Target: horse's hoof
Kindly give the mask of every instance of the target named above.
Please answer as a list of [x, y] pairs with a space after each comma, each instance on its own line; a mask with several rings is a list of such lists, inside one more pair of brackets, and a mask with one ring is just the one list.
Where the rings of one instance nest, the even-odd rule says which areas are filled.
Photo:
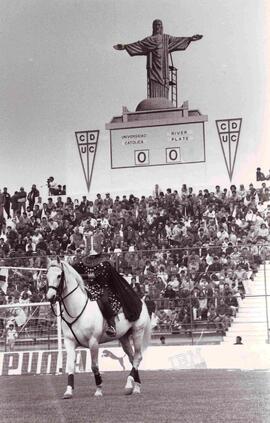
[[125, 388], [125, 392], [124, 390], [125, 394], [126, 395], [131, 395], [133, 391], [133, 389], [131, 388]]
[[133, 394], [141, 394], [141, 388], [140, 384], [135, 382], [133, 390]]
[[61, 398], [64, 399], [69, 399], [73, 397], [73, 394], [71, 393], [64, 393], [63, 397]]
[[134, 378], [132, 376], [128, 376], [126, 385], [125, 386], [125, 395], [131, 395], [133, 391], [134, 385]]
[[71, 386], [68, 386], [62, 398], [63, 399], [69, 399], [73, 397], [73, 390]]
[[101, 389], [97, 389], [95, 392], [94, 396], [96, 397], [100, 397], [103, 396], [102, 390]]

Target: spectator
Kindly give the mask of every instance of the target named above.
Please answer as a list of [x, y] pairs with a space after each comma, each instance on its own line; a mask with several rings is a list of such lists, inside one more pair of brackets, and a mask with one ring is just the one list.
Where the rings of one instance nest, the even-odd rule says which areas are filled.
[[180, 285], [180, 276], [177, 274], [173, 275], [172, 275], [169, 280], [167, 286], [171, 286], [174, 291], [177, 292], [179, 291]]
[[17, 195], [18, 211], [26, 211], [26, 204], [27, 194], [24, 189], [25, 188], [21, 187], [20, 190]]
[[0, 191], [0, 219], [3, 220], [4, 214], [4, 210], [5, 198], [4, 193], [1, 192], [1, 188]]
[[214, 320], [214, 321], [216, 324], [217, 330], [220, 330], [221, 328], [222, 335], [223, 333], [225, 336], [225, 332], [228, 328], [230, 321], [230, 316], [228, 308], [224, 300], [221, 298], [218, 306], [216, 309], [216, 317]]
[[211, 304], [208, 309], [207, 316], [207, 325], [208, 329], [210, 329], [211, 325], [215, 327], [216, 327], [216, 319], [217, 317], [216, 308], [214, 304]]
[[243, 345], [242, 341], [242, 337], [241, 336], [237, 336], [236, 339], [236, 343], [235, 341], [234, 345]]
[[168, 284], [165, 290], [163, 295], [165, 299], [166, 298], [172, 299], [176, 297], [176, 294], [171, 285]]
[[14, 323], [10, 322], [9, 322], [7, 327], [5, 335], [6, 339], [7, 351], [9, 351], [9, 352], [14, 350], [15, 342], [18, 336]]
[[237, 299], [236, 296], [233, 296], [232, 292], [229, 292], [227, 297], [225, 299], [225, 303], [228, 307], [230, 311], [230, 315], [233, 317], [236, 317], [236, 313], [238, 310], [239, 304]]
[[150, 316], [151, 318], [151, 315], [155, 312], [156, 308], [155, 300], [154, 302], [149, 295], [146, 295], [144, 299], [146, 305]]
[[7, 190], [7, 187], [4, 187], [3, 191], [4, 203], [4, 209], [6, 213], [7, 217], [7, 219], [10, 219], [11, 217], [10, 213], [11, 197]]
[[200, 259], [199, 255], [197, 255], [195, 250], [193, 250], [192, 249], [191, 254], [188, 259], [188, 266], [189, 270], [199, 270], [200, 260]]
[[49, 191], [49, 195], [58, 195], [59, 193], [59, 187], [54, 178], [54, 176], [53, 178], [52, 176], [47, 179], [47, 183]]
[[33, 184], [32, 187], [27, 196], [27, 198], [30, 210], [33, 211], [33, 210], [35, 203], [36, 200], [39, 196], [39, 191], [37, 189], [35, 184]]
[[259, 181], [264, 181], [266, 178], [264, 174], [263, 173], [262, 171], [261, 173], [261, 169], [259, 166], [256, 171], [256, 180]]
[[189, 332], [189, 327], [193, 319], [193, 315], [191, 312], [190, 306], [187, 304], [185, 304], [181, 309], [178, 316], [178, 319], [181, 325], [181, 326], [185, 331], [185, 333]]
[[10, 247], [8, 243], [6, 242], [5, 241], [3, 237], [1, 237], [0, 240], [0, 257], [3, 258], [7, 256], [10, 250]]
[[160, 336], [160, 339], [161, 345], [165, 345], [166, 344], [166, 340], [165, 336], [161, 335], [163, 336]]
[[207, 271], [207, 273], [211, 274], [212, 273], [217, 273], [221, 272], [222, 268], [222, 266], [221, 264], [218, 256], [214, 256], [212, 264], [209, 265]]
[[257, 240], [262, 240], [267, 241], [269, 238], [269, 230], [266, 224], [265, 223], [261, 223], [257, 230]]
[[11, 228], [11, 226], [8, 226], [6, 232], [5, 236], [10, 249], [14, 249], [15, 248], [18, 237], [18, 235], [17, 231]]
[[205, 290], [200, 290], [198, 296], [199, 305], [198, 312], [198, 316], [200, 320], [207, 320], [208, 306], [208, 301]]

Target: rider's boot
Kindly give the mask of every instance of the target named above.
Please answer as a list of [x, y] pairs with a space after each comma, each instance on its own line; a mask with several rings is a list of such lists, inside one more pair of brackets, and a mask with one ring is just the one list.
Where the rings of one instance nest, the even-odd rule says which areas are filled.
[[108, 336], [115, 337], [116, 335], [116, 328], [114, 316], [114, 312], [109, 301], [107, 293], [105, 292], [98, 301], [99, 306], [104, 317], [108, 325], [108, 327], [105, 332]]
[[116, 335], [116, 329], [115, 320], [113, 316], [112, 318], [108, 319], [107, 320], [108, 328], [106, 329], [106, 333], [108, 336], [115, 337]]

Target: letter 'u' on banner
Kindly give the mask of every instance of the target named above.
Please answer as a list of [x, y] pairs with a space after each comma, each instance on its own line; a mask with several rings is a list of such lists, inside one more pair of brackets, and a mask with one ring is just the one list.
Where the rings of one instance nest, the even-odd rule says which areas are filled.
[[96, 153], [99, 135], [99, 130], [87, 130], [85, 131], [79, 131], [75, 132], [76, 139], [80, 158], [81, 163], [86, 184], [88, 193], [90, 189], [93, 171]]
[[242, 122], [242, 118], [233, 118], [235, 119], [230, 119], [216, 120], [216, 125], [223, 154], [223, 155], [230, 180], [231, 182], [234, 171], [237, 153], [239, 141]]

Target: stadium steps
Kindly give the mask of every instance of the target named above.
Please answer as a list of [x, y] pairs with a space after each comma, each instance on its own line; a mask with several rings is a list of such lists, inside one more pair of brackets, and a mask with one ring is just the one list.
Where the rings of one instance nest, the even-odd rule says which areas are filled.
[[[239, 310], [230, 327], [226, 335], [223, 339], [223, 344], [234, 344], [236, 336], [241, 336], [244, 344], [255, 344], [268, 342], [267, 311], [268, 310], [269, 322], [270, 320], [270, 296], [266, 302], [265, 294], [265, 274], [266, 276], [266, 282], [270, 281], [270, 262], [266, 262], [265, 267], [262, 265], [256, 274], [253, 281], [250, 284], [250, 291], [244, 300], [241, 301], [239, 305]], [[268, 296], [270, 293], [270, 284], [266, 283], [269, 289]]]

